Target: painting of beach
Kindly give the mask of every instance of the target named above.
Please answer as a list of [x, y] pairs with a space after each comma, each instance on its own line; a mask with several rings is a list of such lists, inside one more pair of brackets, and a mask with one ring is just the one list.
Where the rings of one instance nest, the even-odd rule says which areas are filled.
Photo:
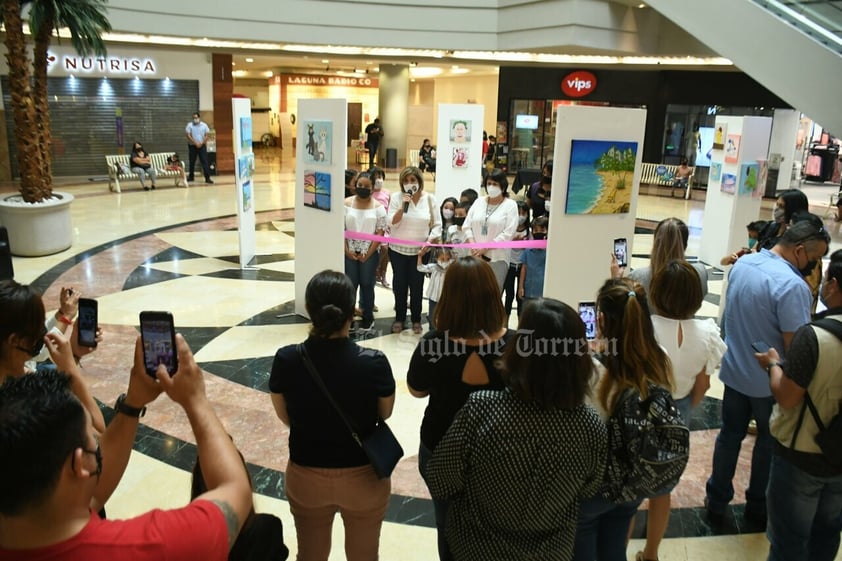
[[630, 207], [637, 150], [637, 142], [589, 140], [572, 140], [566, 207], [566, 214], [606, 214], [629, 213]]
[[330, 211], [331, 195], [331, 176], [327, 173], [317, 172], [310, 170], [304, 171], [304, 181], [303, 204], [306, 206], [322, 210]]

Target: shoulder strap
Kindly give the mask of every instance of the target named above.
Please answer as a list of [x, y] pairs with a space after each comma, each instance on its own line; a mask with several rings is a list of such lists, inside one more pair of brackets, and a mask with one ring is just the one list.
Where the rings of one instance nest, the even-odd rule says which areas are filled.
[[334, 399], [325, 385], [320, 375], [311, 361], [303, 344], [299, 343], [297, 346], [297, 350], [305, 366], [317, 385], [329, 402], [334, 408], [351, 433], [352, 437], [359, 446], [362, 447], [362, 442], [357, 432], [338, 404]]
[[823, 319], [818, 319], [811, 322], [811, 325], [817, 326], [829, 332], [835, 336], [842, 341], [842, 322], [837, 321], [829, 318], [821, 318]]

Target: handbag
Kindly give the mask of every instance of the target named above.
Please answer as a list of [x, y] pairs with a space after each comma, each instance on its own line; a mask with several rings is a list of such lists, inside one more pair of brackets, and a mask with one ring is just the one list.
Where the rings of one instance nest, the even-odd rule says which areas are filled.
[[363, 449], [379, 479], [385, 479], [389, 477], [400, 459], [404, 456], [404, 451], [396, 437], [383, 419], [379, 419], [374, 431], [364, 438], [360, 437], [358, 432], [330, 393], [309, 357], [303, 344], [298, 344], [297, 349], [305, 366], [317, 385], [333, 407], [349, 430], [355, 442]]

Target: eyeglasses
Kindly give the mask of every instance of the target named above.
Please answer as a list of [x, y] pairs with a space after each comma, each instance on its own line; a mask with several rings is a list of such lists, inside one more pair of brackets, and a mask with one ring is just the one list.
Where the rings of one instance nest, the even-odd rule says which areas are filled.
[[[96, 461], [97, 467], [93, 474], [94, 476], [98, 476], [102, 473], [103, 461], [99, 440], [98, 438], [94, 437], [96, 442], [96, 447], [93, 451], [85, 448], [81, 448], [82, 452], [88, 454], [94, 455]], [[75, 455], [71, 457], [71, 465], [73, 466], [75, 459]]]

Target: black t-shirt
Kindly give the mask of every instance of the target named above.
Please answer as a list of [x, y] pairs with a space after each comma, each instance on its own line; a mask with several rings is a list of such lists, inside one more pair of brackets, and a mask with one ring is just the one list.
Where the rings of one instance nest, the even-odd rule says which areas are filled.
[[[301, 466], [333, 468], [362, 466], [369, 462], [364, 452], [353, 439], [349, 430], [306, 369], [294, 344], [279, 349], [275, 356], [269, 382], [270, 391], [284, 396], [291, 425], [289, 439], [290, 459]], [[382, 352], [361, 347], [346, 338], [334, 339], [311, 337], [304, 343], [311, 360], [334, 399], [364, 438], [373, 431], [378, 420], [378, 398], [395, 394], [395, 383], [388, 360]]]
[[531, 185], [528, 192], [528, 196], [533, 220], [538, 217], [547, 214], [545, 203], [548, 200], [547, 195], [547, 191], [544, 190], [540, 180]]
[[143, 164], [137, 163], [135, 162], [135, 158], [145, 158], [149, 155], [142, 149], [137, 151], [133, 149], [130, 156], [130, 167], [137, 167], [143, 169], [151, 169], [151, 164], [147, 163]]
[[373, 145], [378, 145], [380, 138], [383, 134], [383, 130], [379, 124], [371, 123], [367, 125], [364, 132], [366, 133], [367, 137], [367, 143]]
[[[433, 450], [449, 428], [456, 414], [465, 403], [472, 392], [485, 389], [498, 390], [505, 387], [495, 363], [502, 357], [506, 344], [514, 338], [515, 332], [509, 329], [504, 336], [497, 340], [480, 346], [471, 346], [455, 342], [439, 330], [429, 332], [422, 337], [411, 358], [407, 378], [408, 385], [415, 390], [429, 392], [429, 399], [421, 427], [421, 441], [428, 449]], [[475, 352], [484, 365], [489, 377], [489, 385], [470, 385], [462, 382], [462, 374], [468, 359]]]

